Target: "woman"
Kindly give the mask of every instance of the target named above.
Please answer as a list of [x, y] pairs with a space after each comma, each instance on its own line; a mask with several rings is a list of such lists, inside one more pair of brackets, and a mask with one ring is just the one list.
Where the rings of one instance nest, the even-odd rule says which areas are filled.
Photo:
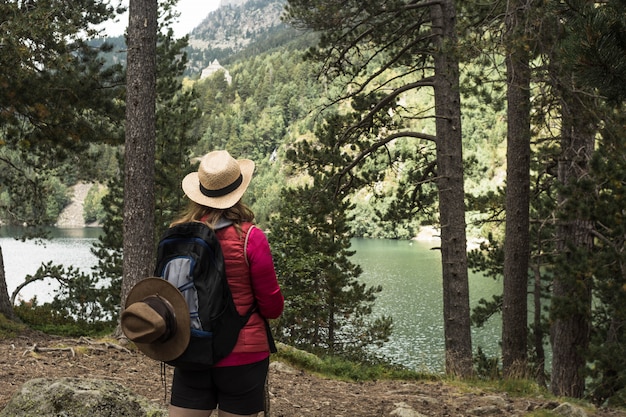
[[198, 171], [187, 175], [182, 182], [183, 190], [190, 200], [187, 211], [171, 225], [194, 221], [202, 222], [214, 229], [222, 247], [228, 283], [239, 313], [244, 315], [256, 301], [257, 308], [240, 334], [232, 353], [207, 371], [191, 371], [175, 368], [172, 386], [171, 401], [169, 412], [170, 417], [208, 417], [218, 407], [220, 417], [235, 416], [255, 416], [264, 409], [265, 385], [268, 371], [270, 351], [266, 320], [276, 318], [282, 313], [284, 300], [278, 284], [268, 241], [263, 231], [253, 225], [254, 213], [240, 201], [250, 182], [255, 165], [253, 161], [244, 159], [236, 160], [226, 151], [215, 151], [207, 154], [201, 159]]

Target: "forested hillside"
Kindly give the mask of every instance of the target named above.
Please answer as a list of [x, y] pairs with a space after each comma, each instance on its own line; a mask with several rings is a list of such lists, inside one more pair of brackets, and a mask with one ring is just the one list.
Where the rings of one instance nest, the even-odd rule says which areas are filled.
[[[304, 35], [282, 22], [280, 17], [285, 5], [285, 0], [247, 0], [239, 2], [229, 2], [209, 14], [196, 28], [188, 28], [189, 43], [185, 50], [188, 56], [188, 61], [184, 72], [187, 77], [197, 80], [203, 69], [216, 59], [223, 64], [229, 64], [245, 57], [250, 57], [261, 54], [268, 50], [282, 46]], [[108, 63], [125, 63], [126, 46], [124, 36], [117, 36], [97, 39], [91, 43], [99, 46], [105, 41], [111, 44], [112, 50], [104, 55]], [[299, 46], [304, 50], [312, 44]]]
[[[237, 6], [226, 6], [210, 13], [204, 21], [190, 32], [188, 45], [185, 49], [189, 59], [185, 68], [186, 86], [197, 91], [199, 108], [202, 115], [191, 130], [199, 142], [194, 148], [194, 154], [201, 154], [204, 150], [223, 147], [248, 154], [260, 161], [272, 160], [284, 164], [283, 152], [294, 142], [313, 133], [322, 111], [329, 102], [322, 97], [338, 96], [339, 92], [327, 91], [333, 85], [318, 77], [320, 69], [305, 59], [306, 52], [317, 42], [317, 35], [288, 26], [280, 18], [286, 3], [281, 0], [251, 0]], [[506, 125], [504, 121], [503, 93], [491, 96], [489, 105], [470, 90], [473, 80], [466, 78], [463, 84], [468, 86], [463, 102], [464, 108], [463, 117], [467, 189], [469, 195], [484, 195], [504, 185]], [[412, 218], [399, 218], [389, 213], [396, 174], [389, 170], [387, 180], [378, 183], [374, 191], [365, 188], [355, 196], [354, 218], [352, 224], [356, 236], [409, 239], [418, 234], [420, 224], [434, 224], [435, 219], [428, 209]], [[255, 197], [259, 220], [264, 224], [276, 206], [277, 187], [268, 194], [261, 184], [278, 186], [287, 182], [286, 172], [280, 165], [269, 164], [262, 170]], [[432, 96], [421, 93], [407, 94], [401, 100], [408, 105], [418, 106], [420, 112], [432, 112]], [[105, 39], [114, 47], [105, 56], [108, 63], [124, 63], [124, 37]], [[216, 60], [227, 70], [233, 81], [229, 85], [220, 74], [200, 81], [201, 71]], [[469, 229], [473, 238], [484, 238], [494, 229], [471, 221]], [[425, 118], [414, 122], [417, 130], [434, 133], [434, 121]], [[393, 146], [399, 150], [412, 148], [411, 141], [400, 139]], [[489, 82], [502, 88], [504, 80], [495, 78]], [[476, 72], [471, 64], [468, 75]], [[475, 215], [471, 220], [479, 220], [481, 216]]]

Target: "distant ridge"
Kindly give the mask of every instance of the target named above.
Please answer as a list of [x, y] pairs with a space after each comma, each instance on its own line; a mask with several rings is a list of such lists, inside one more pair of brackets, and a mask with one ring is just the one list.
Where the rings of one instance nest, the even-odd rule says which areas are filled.
[[196, 76], [216, 59], [223, 63], [227, 63], [228, 58], [256, 43], [266, 40], [278, 33], [285, 31], [289, 28], [281, 21], [281, 16], [284, 10], [285, 0], [222, 0], [218, 9], [213, 11], [195, 28], [190, 32], [189, 45], [187, 51], [189, 59], [187, 75]]
[[[210, 12], [199, 25], [192, 29], [189, 35], [189, 45], [186, 49], [188, 60], [185, 76], [193, 79], [200, 78], [203, 71], [217, 61], [226, 68], [236, 60], [248, 58], [303, 38], [302, 33], [282, 22], [281, 17], [285, 8], [286, 0], [221, 0], [219, 8]], [[124, 36], [97, 39], [91, 42], [95, 47], [99, 46], [105, 41], [113, 45], [112, 51], [102, 55], [107, 61], [107, 65], [116, 64], [126, 65], [126, 48]]]

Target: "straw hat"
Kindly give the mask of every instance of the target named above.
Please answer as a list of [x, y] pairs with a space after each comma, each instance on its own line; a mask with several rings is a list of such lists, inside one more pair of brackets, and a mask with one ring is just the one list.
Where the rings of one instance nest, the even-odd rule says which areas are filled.
[[183, 191], [192, 201], [205, 206], [220, 209], [225, 209], [234, 206], [241, 198], [249, 185], [255, 165], [252, 160], [244, 159], [236, 160], [225, 150], [210, 152], [201, 158], [198, 171], [189, 174], [183, 179], [182, 184]]
[[185, 351], [190, 339], [190, 318], [187, 304], [183, 296], [177, 288], [163, 278], [152, 277], [141, 280], [132, 288], [127, 297], [124, 310], [121, 316], [121, 327], [124, 333], [144, 354], [153, 359], [161, 361], [169, 361], [175, 359]]

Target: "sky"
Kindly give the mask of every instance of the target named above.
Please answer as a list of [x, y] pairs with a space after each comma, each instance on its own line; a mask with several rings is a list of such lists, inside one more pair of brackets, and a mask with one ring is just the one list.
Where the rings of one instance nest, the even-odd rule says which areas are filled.
[[[179, 0], [177, 8], [180, 13], [179, 22], [173, 25], [174, 33], [176, 37], [181, 37], [187, 34], [201, 22], [211, 11], [216, 10], [219, 6], [221, 0]], [[128, 12], [118, 18], [118, 22], [110, 22], [104, 25], [108, 36], [113, 36], [123, 35], [128, 23]], [[123, 0], [122, 3], [128, 7], [128, 0]]]

